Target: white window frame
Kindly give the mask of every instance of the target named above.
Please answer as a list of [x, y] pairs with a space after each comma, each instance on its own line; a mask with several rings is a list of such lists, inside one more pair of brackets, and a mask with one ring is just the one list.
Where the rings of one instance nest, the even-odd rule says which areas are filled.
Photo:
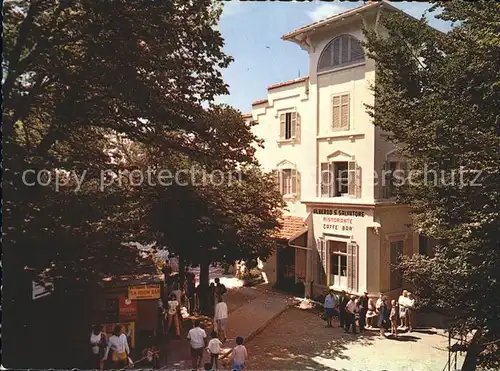
[[[285, 160], [278, 164], [274, 171], [278, 188], [283, 197], [294, 198], [298, 197], [300, 193], [300, 174], [295, 164]], [[285, 171], [290, 173], [289, 184], [285, 185], [284, 181], [284, 177]]]
[[[344, 92], [342, 93], [336, 93], [331, 96], [331, 123], [330, 127], [333, 132], [345, 131], [349, 131], [351, 128], [351, 96], [350, 92]], [[343, 107], [347, 107], [347, 122], [342, 122], [343, 117], [342, 112]], [[335, 108], [338, 107], [339, 122], [336, 126], [336, 119]], [[337, 105], [336, 100], [339, 100]]]
[[[298, 140], [300, 135], [300, 116], [296, 109], [286, 109], [288, 110], [278, 111], [277, 115], [279, 122], [279, 138], [278, 143], [292, 143]], [[290, 115], [290, 137], [287, 138], [287, 115]]]
[[[357, 198], [362, 198], [362, 183], [361, 168], [357, 162], [356, 162], [354, 157], [340, 151], [338, 151], [328, 157], [327, 161], [320, 163], [318, 186], [319, 197], [324, 198], [336, 198], [340, 197]], [[336, 188], [338, 183], [335, 171], [335, 162], [347, 162], [347, 176], [348, 182], [347, 189], [347, 193], [337, 196]]]

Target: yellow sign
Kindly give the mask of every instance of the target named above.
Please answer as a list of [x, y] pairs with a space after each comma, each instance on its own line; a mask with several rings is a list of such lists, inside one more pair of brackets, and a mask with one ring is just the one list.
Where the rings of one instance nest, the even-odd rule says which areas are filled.
[[133, 300], [157, 299], [161, 298], [160, 297], [160, 284], [152, 284], [154, 285], [134, 286], [130, 286], [128, 289], [128, 299]]
[[128, 336], [129, 341], [129, 345], [131, 348], [135, 348], [135, 322], [125, 322], [123, 323], [114, 323], [104, 324], [104, 331], [107, 335], [109, 339], [113, 334], [114, 327], [119, 324], [122, 328], [122, 333], [123, 333]]

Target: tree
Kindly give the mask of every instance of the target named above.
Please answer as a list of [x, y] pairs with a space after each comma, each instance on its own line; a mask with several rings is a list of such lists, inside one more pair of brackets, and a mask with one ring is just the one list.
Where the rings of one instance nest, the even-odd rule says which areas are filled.
[[144, 158], [144, 166], [154, 170], [152, 178], [156, 179], [162, 170], [168, 170], [171, 177], [172, 184], [144, 188], [139, 191], [147, 196], [143, 205], [147, 205], [149, 234], [161, 236], [164, 245], [168, 246], [169, 251], [177, 254], [181, 261], [200, 266], [200, 283], [208, 287], [208, 267], [211, 262], [229, 262], [240, 259], [250, 259], [259, 257], [265, 260], [274, 246], [272, 235], [280, 226], [279, 221], [284, 204], [281, 195], [276, 189], [273, 177], [260, 171], [255, 156], [255, 144], [260, 145], [260, 141], [251, 132], [251, 124], [246, 124], [238, 111], [224, 105], [210, 107], [206, 112], [205, 122], [210, 124], [219, 139], [205, 149], [214, 154], [210, 164], [205, 164], [190, 158], [181, 153], [172, 151], [166, 157], [150, 151]]
[[[122, 241], [139, 238], [144, 230], [139, 197], [132, 187], [100, 190], [101, 175], [109, 169], [119, 170], [127, 168], [126, 164], [115, 164], [104, 151], [113, 136], [119, 135], [167, 151], [172, 149], [207, 162], [211, 155], [203, 141], [215, 142], [211, 127], [198, 125], [205, 112], [201, 104], [227, 92], [220, 71], [232, 60], [223, 51], [223, 39], [215, 28], [221, 9], [208, 1], [128, 1], [116, 0], [104, 2], [78, 1], [21, 0], [4, 3], [3, 121], [4, 181], [4, 284], [4, 313], [9, 318], [4, 327], [4, 363], [14, 368], [32, 368], [37, 357], [26, 354], [24, 341], [32, 331], [25, 320], [34, 316], [30, 295], [32, 282], [42, 271], [58, 280], [55, 285], [57, 295], [76, 289], [78, 282], [94, 282], [106, 275], [134, 271], [138, 261], [137, 252], [121, 245]], [[75, 192], [77, 182], [74, 177], [57, 191], [53, 182], [48, 186], [40, 186], [33, 177], [41, 170], [53, 177], [65, 171], [73, 171], [80, 177], [85, 173], [83, 185]], [[68, 313], [59, 307], [49, 320], [54, 321]], [[26, 179], [34, 186], [27, 186], [22, 177], [26, 170], [34, 170]], [[60, 360], [59, 356], [48, 354], [53, 362]], [[72, 368], [75, 364], [61, 364], [60, 368]]]
[[375, 105], [369, 108], [376, 126], [392, 133], [392, 139], [400, 146], [410, 162], [411, 173], [400, 193], [400, 201], [411, 204], [415, 228], [425, 235], [441, 241], [433, 257], [415, 256], [404, 260], [402, 264], [406, 279], [417, 287], [418, 292], [427, 305], [446, 309], [454, 318], [452, 329], [460, 334], [475, 334], [469, 345], [463, 370], [475, 370], [477, 360], [481, 366], [495, 368], [499, 367], [500, 322], [496, 308], [500, 305], [500, 244], [499, 182], [500, 154], [497, 149], [500, 142], [500, 65], [500, 38], [498, 31], [500, 20], [500, 4], [495, 2], [453, 2], [437, 1], [432, 10], [443, 9], [438, 18], [455, 23], [453, 29], [445, 34], [428, 27], [425, 20], [415, 21], [400, 14], [395, 14], [383, 20], [387, 35], [378, 34], [373, 30], [364, 30], [367, 37], [366, 47], [377, 66], [376, 84], [374, 88]]

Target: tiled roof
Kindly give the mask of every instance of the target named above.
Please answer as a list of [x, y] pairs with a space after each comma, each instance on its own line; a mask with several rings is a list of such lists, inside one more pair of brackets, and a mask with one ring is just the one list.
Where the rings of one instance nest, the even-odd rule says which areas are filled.
[[297, 83], [303, 82], [308, 80], [308, 77], [303, 77], [297, 79], [291, 80], [284, 82], [279, 83], [268, 86], [268, 90], [269, 90], [285, 86], [290, 85]]
[[299, 235], [300, 234], [307, 231], [307, 225], [304, 218], [295, 216], [283, 216], [282, 221], [282, 227], [280, 231], [275, 235], [275, 238], [284, 239], [288, 240]]
[[266, 103], [268, 103], [268, 99], [261, 99], [263, 100], [258, 100], [253, 102], [252, 105], [252, 106], [261, 104]]
[[301, 27], [291, 31], [283, 35], [282, 38], [286, 40], [303, 32], [306, 31], [329, 24], [334, 21], [347, 16], [355, 14], [360, 11], [363, 11], [369, 8], [378, 4], [389, 5], [387, 7], [397, 9], [384, 1], [369, 1], [367, 3], [352, 9], [349, 9], [343, 12], [329, 17], [323, 20], [318, 21]]

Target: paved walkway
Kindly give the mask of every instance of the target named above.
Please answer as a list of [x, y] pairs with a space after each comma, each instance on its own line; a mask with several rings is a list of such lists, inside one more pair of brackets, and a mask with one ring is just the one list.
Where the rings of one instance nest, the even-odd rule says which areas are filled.
[[[348, 371], [442, 371], [448, 360], [448, 353], [446, 349], [448, 341], [442, 330], [431, 328], [419, 328], [411, 333], [403, 333], [396, 339], [379, 337], [377, 331], [366, 331], [364, 335], [345, 334], [343, 330], [337, 326], [333, 328], [327, 328], [317, 312], [292, 308], [286, 311], [261, 333], [252, 340], [247, 346], [249, 357], [247, 371], [258, 370], [323, 370]], [[462, 365], [463, 358], [458, 355], [457, 364]]]
[[[227, 338], [222, 353], [221, 358], [227, 358], [221, 362], [230, 362], [228, 357], [235, 344], [235, 340], [237, 336], [243, 336], [246, 342], [264, 329], [275, 318], [285, 311], [290, 303], [287, 296], [267, 290], [263, 287], [251, 288], [244, 287], [235, 289], [229, 291], [226, 298], [229, 309], [229, 315], [227, 327]], [[185, 339], [180, 340], [172, 340], [169, 345], [166, 365], [161, 369], [166, 370], [183, 370], [190, 369], [191, 365], [189, 342]], [[203, 362], [209, 361], [208, 353], [205, 352]]]

